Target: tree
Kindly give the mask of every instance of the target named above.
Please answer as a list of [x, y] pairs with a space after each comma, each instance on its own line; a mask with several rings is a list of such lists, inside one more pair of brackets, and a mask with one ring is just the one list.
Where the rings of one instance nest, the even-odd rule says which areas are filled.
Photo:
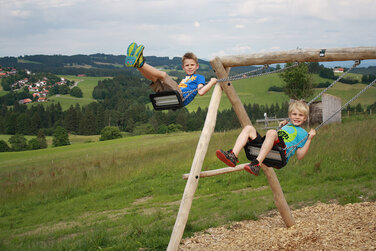
[[79, 125], [80, 109], [79, 104], [76, 104], [76, 108], [75, 106], [74, 108], [72, 104], [69, 109], [65, 112], [64, 121], [64, 126], [67, 130], [69, 132], [78, 133], [79, 129]]
[[114, 126], [107, 126], [101, 130], [101, 136], [99, 140], [102, 141], [115, 139], [120, 138], [122, 137], [121, 132], [119, 128]]
[[[308, 72], [308, 65], [302, 62], [299, 66], [285, 70], [284, 72], [280, 74], [281, 77], [285, 83], [284, 88], [286, 95], [293, 99], [298, 100], [307, 98], [313, 94], [313, 86], [311, 76]], [[292, 65], [289, 62], [286, 66]]]
[[319, 73], [319, 76], [323, 78], [333, 79], [337, 79], [336, 78], [332, 69], [327, 68], [323, 68]]
[[4, 140], [0, 140], [0, 152], [6, 152], [10, 151], [10, 147], [8, 145]]
[[23, 135], [19, 134], [16, 134], [11, 137], [10, 137], [8, 141], [11, 145], [12, 150], [15, 151], [22, 151], [27, 149], [27, 141], [25, 137]]
[[63, 127], [59, 126], [57, 126], [53, 135], [53, 146], [57, 147], [59, 146], [70, 145], [69, 136], [65, 129]]
[[40, 148], [47, 148], [48, 146], [43, 130], [39, 130], [38, 133], [37, 138], [36, 138], [38, 141], [40, 145]]
[[154, 130], [153, 126], [151, 124], [147, 123], [143, 124], [141, 124], [135, 127], [133, 131], [134, 136], [135, 135], [150, 134], [156, 133], [154, 131]]
[[59, 86], [58, 89], [59, 94], [60, 94], [64, 95], [69, 93], [70, 92], [70, 88], [65, 84], [63, 84]]
[[30, 129], [30, 133], [35, 135], [41, 127], [41, 119], [39, 114], [35, 112], [32, 116], [31, 119]]
[[29, 140], [28, 145], [28, 149], [30, 150], [34, 150], [41, 149], [41, 147], [40, 142], [36, 139], [38, 138], [33, 138]]
[[79, 122], [79, 133], [82, 135], [93, 135], [97, 134], [96, 119], [94, 112], [90, 109], [86, 108], [82, 113], [82, 115]]
[[82, 90], [78, 87], [77, 86], [73, 87], [70, 91], [70, 95], [75, 97], [82, 98], [83, 96]]

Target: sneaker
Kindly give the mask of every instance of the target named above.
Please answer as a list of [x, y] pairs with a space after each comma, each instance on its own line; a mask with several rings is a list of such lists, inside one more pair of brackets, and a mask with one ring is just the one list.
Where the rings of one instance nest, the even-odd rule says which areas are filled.
[[261, 167], [258, 160], [256, 159], [254, 160], [250, 163], [248, 165], [244, 166], [245, 171], [246, 171], [256, 176], [260, 175], [259, 174], [259, 171]]
[[132, 42], [128, 47], [127, 52], [127, 56], [134, 56], [135, 51], [138, 46], [135, 42]]
[[144, 47], [143, 45], [139, 45], [139, 46], [135, 43], [134, 42], [130, 44], [127, 50], [127, 54], [125, 62], [125, 65], [128, 67], [142, 67], [142, 66], [144, 63], [143, 53]]
[[145, 57], [144, 59], [143, 55], [141, 55], [135, 65], [135, 67], [140, 68], [144, 65], [145, 61]]
[[216, 155], [218, 158], [219, 159], [227, 165], [231, 167], [235, 167], [237, 162], [239, 162], [237, 158], [233, 152], [232, 153], [232, 149], [228, 150], [229, 151], [224, 151], [220, 149], [219, 148], [216, 152]]

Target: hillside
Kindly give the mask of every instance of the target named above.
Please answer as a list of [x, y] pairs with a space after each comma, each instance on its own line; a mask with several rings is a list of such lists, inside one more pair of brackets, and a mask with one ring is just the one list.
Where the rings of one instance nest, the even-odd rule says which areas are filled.
[[[130, 137], [109, 141], [85, 143], [34, 151], [0, 153], [0, 250], [86, 250], [101, 249], [124, 250], [165, 250], [169, 240], [186, 182], [181, 175], [189, 172], [199, 136], [199, 132], [163, 135], [149, 135]], [[276, 172], [290, 207], [294, 210], [314, 205], [318, 202], [325, 203], [336, 201], [341, 205], [376, 200], [375, 173], [376, 150], [374, 129], [376, 125], [376, 116], [362, 116], [345, 119], [344, 124], [333, 124], [322, 128], [312, 143], [310, 151], [302, 161], [292, 159], [286, 167]], [[256, 178], [245, 172], [236, 172], [230, 174], [201, 179], [195, 196], [184, 236], [189, 237], [195, 233], [209, 228], [246, 220], [256, 220], [267, 213], [271, 213], [276, 209], [264, 174]], [[217, 160], [214, 153], [219, 147], [230, 149], [239, 130], [213, 134], [202, 170], [222, 169], [223, 163]], [[247, 163], [243, 152], [240, 157], [240, 163]], [[351, 136], [351, 144], [347, 143]]]

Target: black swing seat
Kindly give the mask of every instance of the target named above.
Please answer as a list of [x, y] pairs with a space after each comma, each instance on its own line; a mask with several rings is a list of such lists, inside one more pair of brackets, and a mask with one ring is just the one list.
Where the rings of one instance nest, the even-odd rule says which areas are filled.
[[170, 109], [175, 110], [183, 107], [184, 105], [182, 98], [179, 92], [175, 91], [171, 90], [173, 91], [168, 91], [160, 92], [152, 94], [149, 96], [155, 110], [166, 110]]
[[[277, 145], [276, 144], [268, 154], [263, 162], [265, 165], [279, 169], [283, 167], [288, 163], [286, 161], [285, 150], [281, 147]], [[248, 142], [244, 148], [247, 158], [251, 161], [257, 158], [258, 155], [260, 151], [262, 144], [260, 143], [255, 143], [251, 141], [252, 142]]]

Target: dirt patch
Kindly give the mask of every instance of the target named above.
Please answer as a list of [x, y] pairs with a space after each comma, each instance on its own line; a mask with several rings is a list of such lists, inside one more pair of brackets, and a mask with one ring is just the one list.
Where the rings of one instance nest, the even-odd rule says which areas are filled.
[[143, 197], [135, 200], [132, 204], [133, 205], [138, 205], [143, 203], [153, 198], [150, 196], [147, 197]]
[[261, 191], [271, 188], [267, 186], [262, 186], [260, 187], [254, 188], [250, 187], [237, 190], [232, 191], [232, 193], [240, 193], [254, 191]]
[[343, 206], [336, 204], [327, 204], [319, 203], [313, 206], [292, 211], [296, 224], [292, 227], [287, 229], [284, 224], [279, 214], [272, 216], [263, 216], [257, 221], [248, 221], [236, 222], [231, 225], [208, 229], [203, 232], [195, 234], [193, 237], [182, 240], [178, 250], [203, 250], [207, 251], [254, 250], [342, 250], [376, 250], [376, 202], [363, 202], [365, 203], [348, 204]]

